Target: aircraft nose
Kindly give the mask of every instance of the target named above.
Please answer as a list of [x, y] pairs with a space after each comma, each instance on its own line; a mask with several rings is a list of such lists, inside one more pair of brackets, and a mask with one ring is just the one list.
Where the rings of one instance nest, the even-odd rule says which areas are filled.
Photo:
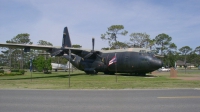
[[163, 62], [159, 59], [153, 59], [152, 64], [151, 66], [155, 69], [158, 69], [162, 67], [163, 66]]
[[163, 65], [163, 62], [160, 60], [158, 60], [157, 64], [160, 69]]

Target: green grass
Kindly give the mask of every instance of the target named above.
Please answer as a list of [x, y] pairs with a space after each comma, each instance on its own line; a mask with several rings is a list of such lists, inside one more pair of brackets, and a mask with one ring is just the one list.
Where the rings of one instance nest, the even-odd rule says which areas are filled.
[[[145, 77], [141, 76], [129, 76], [118, 74], [117, 77], [117, 83], [116, 80], [116, 76], [114, 75], [105, 75], [102, 73], [98, 73], [98, 75], [87, 75], [83, 72], [79, 71], [74, 71], [76, 72], [71, 73], [70, 82], [70, 88], [69, 87], [69, 81], [68, 72], [54, 72], [51, 74], [45, 74], [37, 72], [32, 73], [32, 79], [31, 77], [31, 73], [26, 71], [25, 75], [15, 76], [0, 76], [0, 88], [9, 89], [18, 89], [16, 88], [23, 89], [74, 89], [134, 89], [134, 88], [138, 89], [142, 89], [151, 88], [151, 89], [158, 88], [199, 88], [200, 86], [200, 80], [194, 80], [190, 81], [173, 78], [170, 78], [169, 72], [162, 72], [151, 75], [150, 74]], [[200, 70], [192, 71], [192, 70], [187, 72], [186, 74], [180, 70], [178, 72], [178, 77], [200, 77]]]

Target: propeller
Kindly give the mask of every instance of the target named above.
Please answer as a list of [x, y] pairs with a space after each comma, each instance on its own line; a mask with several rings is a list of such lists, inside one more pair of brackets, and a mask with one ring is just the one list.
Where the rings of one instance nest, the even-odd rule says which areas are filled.
[[103, 58], [98, 54], [99, 52], [98, 51], [94, 51], [94, 46], [95, 40], [96, 39], [92, 38], [92, 48], [91, 52], [87, 54], [84, 58], [88, 58], [92, 56], [93, 54], [97, 54], [95, 55], [101, 58]]
[[94, 38], [92, 38], [92, 48], [91, 52], [87, 54], [84, 58], [89, 58], [94, 52]]
[[51, 55], [52, 56], [62, 56], [64, 54], [63, 50], [59, 49], [53, 49], [52, 53], [53, 52]]

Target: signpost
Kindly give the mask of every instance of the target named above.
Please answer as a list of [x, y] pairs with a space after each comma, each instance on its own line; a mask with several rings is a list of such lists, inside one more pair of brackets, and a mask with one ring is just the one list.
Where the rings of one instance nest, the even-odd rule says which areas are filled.
[[69, 79], [68, 77], [69, 81], [68, 80], [69, 83], [69, 89], [70, 87], [70, 64], [71, 54], [71, 50], [69, 48], [69, 69], [68, 67], [69, 73], [69, 77], [68, 75]]
[[31, 78], [31, 83], [32, 81], [32, 57], [30, 60], [30, 66]]
[[117, 56], [115, 52], [116, 63], [115, 61], [115, 66], [116, 78], [116, 83], [117, 81]]

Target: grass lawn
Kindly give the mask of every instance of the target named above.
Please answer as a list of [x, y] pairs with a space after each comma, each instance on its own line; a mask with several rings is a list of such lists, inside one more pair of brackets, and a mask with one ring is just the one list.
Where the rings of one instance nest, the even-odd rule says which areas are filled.
[[199, 88], [200, 86], [200, 80], [187, 80], [179, 79], [179, 77], [184, 77], [186, 78], [191, 77], [195, 77], [200, 78], [200, 70], [191, 70], [186, 72], [186, 74], [184, 70], [179, 70], [178, 73], [178, 77], [176, 78], [170, 78], [170, 73], [168, 72], [158, 72], [154, 74], [149, 74], [146, 76], [129, 76], [121, 74], [113, 75], [105, 75], [102, 73], [98, 73], [98, 75], [86, 75], [84, 72], [80, 71], [75, 71], [71, 73], [70, 82], [70, 88], [69, 87], [69, 81], [68, 72], [52, 72], [52, 74], [45, 74], [37, 72], [33, 72], [32, 75], [32, 79], [31, 77], [31, 73], [26, 71], [25, 75], [17, 76], [0, 76], [0, 89], [52, 89], [135, 89], [142, 89], [169, 88]]

